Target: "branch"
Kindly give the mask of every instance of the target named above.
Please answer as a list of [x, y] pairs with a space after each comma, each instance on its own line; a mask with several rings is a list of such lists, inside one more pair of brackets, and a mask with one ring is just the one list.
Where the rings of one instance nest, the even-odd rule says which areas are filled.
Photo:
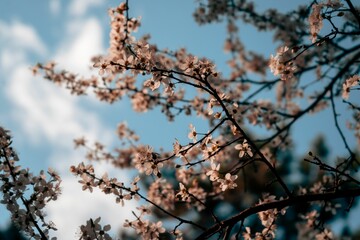
[[[124, 190], [128, 192], [132, 195], [138, 195], [140, 198], [149, 203], [164, 213], [173, 218], [178, 220], [181, 223], [185, 223], [190, 224], [200, 229], [205, 230], [205, 228], [196, 223], [192, 221], [181, 218], [170, 212], [165, 209], [152, 201], [143, 195], [138, 191], [133, 191], [132, 189], [122, 186], [119, 185], [115, 183], [111, 183], [111, 185], [112, 187]], [[99, 182], [103, 182], [103, 180], [95, 175], [95, 173], [92, 173], [86, 170], [82, 172], [83, 173], [94, 179], [98, 180]]]
[[346, 1], [349, 6], [350, 10], [354, 15], [355, 19], [356, 18], [359, 25], [359, 29], [360, 27], [360, 15], [355, 8], [350, 0], [346, 0]]
[[360, 196], [360, 187], [355, 189], [341, 190], [334, 192], [323, 193], [313, 194], [308, 194], [296, 196], [282, 200], [275, 201], [254, 206], [247, 209], [232, 217], [212, 226], [205, 231], [196, 238], [197, 240], [206, 239], [218, 232], [222, 229], [235, 224], [240, 221], [242, 221], [246, 218], [250, 216], [258, 213], [264, 211], [272, 209], [282, 209], [286, 207], [304, 203], [308, 202], [323, 201], [327, 201], [341, 198], [356, 197]]
[[334, 101], [334, 94], [332, 89], [330, 92], [331, 95], [330, 98], [332, 109], [333, 116], [335, 124], [335, 126], [342, 139], [342, 140], [344, 143], [345, 147], [348, 151], [351, 157], [351, 162], [354, 159], [355, 155], [353, 151], [351, 150], [343, 133], [338, 123], [338, 118], [339, 114], [336, 111], [336, 107]]

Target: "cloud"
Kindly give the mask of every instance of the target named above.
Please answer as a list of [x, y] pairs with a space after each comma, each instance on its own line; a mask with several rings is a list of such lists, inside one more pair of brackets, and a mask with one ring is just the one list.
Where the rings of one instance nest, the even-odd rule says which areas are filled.
[[50, 12], [54, 15], [58, 15], [60, 13], [61, 9], [61, 4], [60, 0], [50, 0], [49, 2], [49, 6]]
[[88, 10], [89, 8], [102, 5], [105, 2], [101, 0], [73, 0], [69, 6], [68, 10], [71, 15], [76, 16], [81, 16], [85, 14]]
[[37, 143], [45, 139], [56, 147], [62, 147], [69, 146], [69, 141], [71, 144], [71, 139], [81, 136], [85, 134], [90, 138], [94, 139], [100, 136], [105, 140], [104, 137], [110, 135], [110, 132], [106, 132], [101, 125], [100, 121], [94, 113], [88, 112], [82, 109], [77, 100], [66, 91], [44, 80], [33, 77], [26, 63], [16, 65], [7, 86], [6, 94], [9, 100], [14, 106], [11, 111], [12, 117], [16, 120], [28, 137], [26, 141]]
[[101, 26], [98, 20], [94, 18], [90, 18], [83, 20], [75, 20], [69, 23], [67, 30], [67, 35], [65, 39], [53, 58], [58, 64], [60, 68], [65, 68], [80, 74], [85, 75], [90, 73], [89, 69], [91, 57], [105, 52], [103, 45], [102, 38], [103, 34]]
[[24, 62], [26, 58], [26, 55], [24, 51], [19, 51], [19, 49], [10, 49], [12, 48], [2, 49], [0, 46], [1, 51], [0, 56], [0, 66], [3, 71], [8, 71], [19, 63]]
[[25, 61], [29, 53], [34, 53], [40, 55], [44, 55], [48, 52], [46, 46], [38, 35], [36, 29], [32, 26], [21, 22], [15, 21], [8, 23], [4, 22], [0, 20], [0, 67], [2, 70], [2, 74], [6, 74], [18, 64]]
[[15, 49], [19, 48], [31, 51], [38, 54], [44, 55], [47, 51], [45, 45], [38, 36], [36, 30], [32, 26], [16, 21], [11, 22], [13, 23], [7, 24], [0, 20], [0, 42], [3, 48], [5, 45], [7, 49]]
[[[45, 47], [33, 28], [20, 23], [16, 23], [13, 28], [2, 24], [0, 29], [6, 29], [10, 31], [5, 37], [8, 41], [9, 45], [3, 46], [5, 50], [1, 52], [0, 59], [2, 68], [7, 68], [9, 70], [5, 87], [5, 91], [9, 101], [15, 106], [11, 108], [11, 114], [29, 137], [27, 140], [37, 143], [44, 138], [47, 140], [62, 146], [68, 146], [73, 138], [85, 135], [91, 139], [96, 139], [100, 137], [105, 141], [109, 142], [112, 132], [104, 128], [96, 114], [85, 110], [81, 105], [78, 98], [71, 96], [67, 91], [44, 80], [33, 77], [29, 68], [32, 64], [29, 63], [29, 50], [34, 48], [37, 49], [45, 49]], [[48, 57], [48, 59], [54, 59], [58, 64], [60, 69], [64, 68], [82, 75], [86, 75], [90, 73], [89, 68], [90, 58], [94, 55], [104, 51], [102, 45], [102, 31], [99, 23], [95, 18], [91, 18], [80, 21], [76, 21], [72, 28], [66, 33], [60, 43], [60, 47], [53, 57]], [[12, 54], [12, 43], [17, 41], [21, 32], [31, 32], [31, 41], [26, 44], [19, 40], [18, 47]]]

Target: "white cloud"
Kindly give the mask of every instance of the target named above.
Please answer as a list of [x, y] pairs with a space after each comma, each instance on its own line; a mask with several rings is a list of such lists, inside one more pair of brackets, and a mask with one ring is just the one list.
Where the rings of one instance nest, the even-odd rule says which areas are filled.
[[58, 15], [60, 13], [61, 9], [61, 4], [60, 0], [50, 0], [49, 3], [50, 12], [54, 15]]
[[[43, 80], [35, 79], [31, 74], [29, 67], [32, 64], [27, 63], [29, 46], [26, 45], [19, 40], [19, 46], [13, 54], [11, 54], [12, 45], [8, 46], [4, 46], [4, 51], [1, 52], [0, 58], [2, 67], [11, 69], [7, 75], [6, 94], [9, 100], [16, 106], [12, 108], [12, 114], [29, 137], [28, 140], [36, 142], [44, 138], [53, 143], [64, 146], [68, 146], [72, 138], [84, 135], [92, 139], [96, 139], [100, 137], [108, 142], [112, 132], [103, 128], [96, 114], [86, 111], [81, 107], [78, 98], [69, 95], [68, 91], [58, 87]], [[77, 29], [70, 29], [64, 36], [61, 42], [61, 46], [54, 57], [48, 57], [59, 63], [59, 69], [64, 68], [83, 75], [89, 74], [89, 59], [94, 55], [104, 51], [102, 45], [102, 32], [99, 22], [93, 18], [81, 21], [77, 21]], [[34, 46], [42, 46], [41, 41], [32, 28], [21, 23], [17, 23], [15, 29], [28, 29], [25, 31], [34, 33], [30, 39], [37, 39], [36, 41], [32, 41]], [[6, 36], [10, 42], [17, 41], [20, 30], [13, 30], [14, 33]], [[12, 28], [7, 27], [10, 32]], [[4, 24], [1, 29], [5, 29]]]
[[88, 10], [88, 9], [92, 7], [99, 6], [105, 2], [102, 0], [73, 0], [69, 6], [69, 8], [68, 10], [71, 15], [77, 16], [81, 16], [85, 14]]
[[0, 66], [3, 71], [8, 71], [19, 63], [25, 61], [26, 57], [26, 55], [24, 51], [19, 51], [19, 49], [8, 49], [10, 48], [3, 49], [2, 50], [0, 46], [1, 51], [0, 56]]
[[103, 129], [99, 120], [96, 115], [85, 111], [79, 105], [76, 98], [69, 95], [67, 91], [47, 82], [44, 80], [35, 79], [31, 74], [27, 65], [24, 63], [16, 66], [7, 86], [6, 94], [11, 102], [15, 105], [12, 109], [12, 115], [23, 129], [28, 137], [27, 141], [38, 142], [45, 139], [51, 142], [56, 147], [61, 147], [69, 146], [69, 141], [71, 144], [71, 139], [84, 135], [93, 139], [101, 136], [104, 141], [111, 133], [107, 132]]
[[28, 53], [35, 53], [41, 55], [46, 54], [47, 50], [45, 45], [39, 36], [36, 30], [33, 26], [22, 23], [23, 22], [14, 21], [10, 23], [6, 23], [0, 20], [0, 68], [3, 74], [5, 75], [20, 63], [24, 62], [26, 60]]
[[2, 46], [0, 48], [4, 48], [6, 46], [7, 49], [16, 49], [20, 48], [34, 52], [38, 54], [45, 54], [47, 50], [46, 49], [45, 45], [41, 40], [38, 35], [36, 31], [32, 26], [16, 21], [14, 21], [9, 25], [1, 21], [0, 22], [0, 42]]
[[83, 75], [89, 74], [90, 59], [94, 56], [104, 52], [103, 44], [102, 39], [103, 34], [101, 26], [98, 20], [94, 18], [87, 18], [89, 19], [77, 21], [75, 20], [70, 23], [67, 29], [67, 34], [65, 39], [62, 44], [59, 48], [53, 59], [58, 63], [59, 67], [67, 69]]

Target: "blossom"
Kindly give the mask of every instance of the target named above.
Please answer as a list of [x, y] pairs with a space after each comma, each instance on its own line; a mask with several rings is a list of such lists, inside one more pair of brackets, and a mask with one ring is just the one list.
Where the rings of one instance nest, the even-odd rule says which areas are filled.
[[109, 60], [99, 57], [101, 58], [95, 59], [93, 66], [94, 68], [98, 68], [99, 69], [98, 73], [100, 76], [104, 76], [106, 74], [111, 74], [115, 72], [116, 70], [116, 66], [111, 64]]
[[191, 55], [189, 55], [183, 62], [179, 64], [179, 67], [180, 69], [185, 71], [185, 73], [191, 73], [198, 65], [198, 58]]
[[142, 219], [142, 216], [138, 216], [136, 220], [130, 222], [129, 220], [125, 220], [124, 227], [130, 227], [134, 229], [135, 229], [136, 233], [142, 236], [142, 239], [147, 239], [152, 240], [159, 239], [159, 237], [160, 233], [164, 233], [166, 228], [162, 227], [162, 222], [160, 221], [153, 223], [148, 220], [146, 220]]
[[251, 229], [249, 227], [245, 227], [245, 231], [242, 235], [244, 239], [245, 240], [251, 240], [252, 239], [251, 236]]
[[150, 103], [148, 97], [146, 96], [147, 92], [145, 88], [144, 92], [138, 92], [133, 95], [132, 96], [131, 100], [132, 104], [134, 110], [138, 112], [145, 112], [149, 109]]
[[169, 210], [174, 210], [175, 192], [172, 184], [166, 181], [166, 179], [162, 178], [158, 178], [151, 184], [150, 185], [148, 191], [148, 198], [153, 202], [158, 205], [161, 205], [164, 209]]
[[322, 9], [325, 7], [336, 9], [340, 8], [343, 4], [338, 0], [327, 0], [326, 2], [318, 3], [314, 3], [312, 6], [312, 10], [310, 14], [308, 19], [310, 27], [310, 34], [311, 34], [310, 38], [314, 44], [316, 42], [317, 36], [323, 26], [323, 17], [321, 13]]
[[179, 168], [177, 172], [176, 170], [176, 176], [179, 181], [187, 184], [189, 183], [191, 179], [194, 174], [194, 169], [192, 168]]
[[317, 35], [320, 31], [323, 25], [323, 19], [321, 15], [321, 11], [324, 5], [325, 4], [319, 3], [321, 4], [313, 4], [312, 7], [312, 11], [310, 15], [308, 20], [310, 25], [310, 29], [311, 37], [310, 37], [313, 43], [316, 42]]
[[147, 215], [151, 213], [151, 209], [148, 207], [142, 205], [138, 207], [135, 208], [138, 210], [139, 210], [141, 215]]
[[213, 112], [213, 107], [219, 105], [217, 100], [215, 98], [211, 98], [209, 102], [207, 107], [208, 113], [208, 115], [212, 115], [214, 111]]
[[148, 175], [149, 175], [153, 174], [157, 176], [161, 176], [160, 173], [159, 168], [163, 167], [163, 164], [160, 162], [156, 162], [152, 160], [153, 161], [149, 161], [145, 162], [143, 166], [145, 170], [145, 174]]
[[193, 142], [196, 142], [197, 133], [195, 127], [191, 124], [189, 125], [190, 131], [188, 135], [188, 138], [193, 140]]
[[182, 233], [179, 229], [174, 230], [176, 231], [170, 232], [177, 238], [174, 240], [183, 240]]
[[251, 148], [247, 142], [247, 140], [245, 139], [242, 144], [239, 144], [235, 145], [235, 149], [238, 150], [239, 150], [239, 157], [242, 158], [245, 154], [245, 152], [248, 156], [253, 157], [253, 153], [251, 149]]
[[324, 231], [320, 233], [315, 236], [316, 238], [316, 240], [330, 240], [334, 239], [334, 235], [333, 234], [330, 230], [326, 229], [324, 229]]
[[158, 89], [160, 85], [160, 81], [158, 79], [154, 79], [154, 77], [153, 77], [149, 79], [144, 82], [144, 86], [148, 87], [153, 91], [157, 89], [157, 87]]
[[77, 148], [80, 146], [85, 146], [86, 144], [86, 139], [84, 137], [80, 137], [82, 138], [74, 139], [74, 143], [76, 149]]
[[312, 211], [307, 213], [306, 215], [302, 216], [302, 218], [307, 220], [307, 226], [311, 228], [311, 227], [315, 226], [315, 224], [316, 220], [319, 215], [319, 214], [316, 210], [312, 210]]
[[187, 190], [183, 184], [181, 183], [179, 183], [180, 189], [178, 193], [175, 195], [178, 197], [182, 200], [185, 201], [188, 199], [189, 195], [188, 191]]
[[178, 157], [182, 155], [180, 154], [182, 147], [178, 141], [177, 138], [174, 144], [173, 142], [173, 151], [176, 157], [177, 155]]
[[97, 239], [110, 240], [112, 239], [108, 233], [105, 232], [108, 232], [111, 228], [111, 226], [110, 225], [106, 225], [103, 227], [101, 227], [101, 225], [99, 223], [101, 219], [99, 216], [98, 218], [94, 220], [90, 218], [91, 219], [86, 222], [86, 225], [81, 225], [80, 227], [81, 235], [80, 239]]
[[219, 172], [218, 172], [220, 168], [220, 164], [211, 163], [211, 170], [207, 171], [206, 174], [206, 175], [210, 177], [210, 181], [216, 181], [219, 177]]
[[294, 77], [294, 72], [296, 69], [291, 60], [291, 52], [288, 47], [285, 46], [280, 48], [275, 56], [271, 55], [269, 63], [269, 66], [271, 71], [275, 76], [280, 75], [281, 80], [285, 81], [289, 80]]
[[125, 204], [125, 200], [131, 200], [132, 198], [131, 194], [124, 194], [120, 193], [116, 198], [115, 200], [117, 204], [118, 203], [123, 207]]
[[79, 180], [78, 182], [83, 185], [82, 188], [83, 191], [87, 190], [88, 188], [91, 193], [93, 190], [94, 185], [95, 187], [94, 179], [87, 175], [88, 174], [83, 174], [82, 176], [82, 180]]
[[342, 86], [343, 86], [342, 97], [345, 100], [349, 98], [350, 88], [359, 84], [360, 84], [360, 77], [359, 75], [355, 75], [351, 77], [347, 79], [346, 79]]
[[220, 182], [220, 189], [221, 187], [222, 191], [226, 191], [228, 189], [233, 189], [237, 187], [237, 183], [236, 185], [235, 180], [239, 177], [236, 175], [232, 175], [229, 173], [228, 172], [225, 176], [225, 179], [218, 179], [218, 182]]

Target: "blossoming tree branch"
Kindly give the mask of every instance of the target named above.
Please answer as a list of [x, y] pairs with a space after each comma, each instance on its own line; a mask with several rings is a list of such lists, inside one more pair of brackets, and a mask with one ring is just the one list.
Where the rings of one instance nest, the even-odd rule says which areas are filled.
[[[201, 25], [223, 21], [228, 25], [224, 48], [229, 57], [230, 74], [222, 73], [211, 60], [193, 55], [185, 49], [161, 49], [151, 41], [150, 34], [135, 38], [134, 34], [142, 24], [139, 17], [130, 15], [131, 1], [127, 0], [109, 11], [111, 30], [108, 54], [91, 59], [98, 75], [87, 78], [56, 68], [56, 63], [36, 64], [32, 73], [42, 75], [45, 79], [65, 87], [75, 95], [85, 95], [93, 91], [99, 100], [110, 104], [126, 98], [130, 99], [134, 111], [143, 112], [159, 109], [171, 121], [177, 121], [179, 115], [201, 116], [209, 130], [201, 132], [196, 124], [190, 124], [187, 134], [188, 142], [171, 138], [173, 149], [155, 149], [150, 145], [140, 144], [140, 137], [125, 123], [119, 123], [116, 133], [123, 144], [117, 148], [108, 150], [101, 142], [90, 143], [84, 138], [74, 139], [75, 145], [87, 149], [86, 160], [69, 169], [78, 179], [83, 190], [92, 192], [95, 187], [107, 195], [111, 195], [121, 208], [131, 201], [139, 201], [138, 207], [132, 218], [125, 221], [123, 227], [134, 230], [121, 233], [124, 239], [261, 239], [332, 239], [336, 237], [331, 224], [335, 219], [343, 218], [356, 207], [360, 193], [359, 160], [360, 133], [359, 76], [360, 63], [360, 11], [351, 0], [325, 0], [311, 1], [286, 13], [273, 9], [258, 11], [251, 0], [200, 0], [194, 14], [195, 21]], [[12, 139], [8, 130], [0, 127], [0, 171], [2, 202], [12, 214], [12, 220], [28, 236], [35, 239], [49, 239], [56, 225], [45, 217], [46, 204], [57, 199], [60, 193], [61, 179], [54, 170], [43, 171], [37, 176], [19, 165], [18, 156], [12, 147]], [[321, 141], [300, 158], [292, 153], [293, 141], [292, 128], [309, 115], [318, 122], [317, 113], [328, 109], [332, 114], [331, 120], [338, 135], [338, 147], [346, 150], [346, 154], [330, 161]], [[250, 24], [258, 30], [271, 33], [278, 50], [270, 57], [248, 50], [241, 40], [240, 21]], [[94, 216], [80, 227], [80, 239], [111, 239], [111, 223], [102, 223], [100, 216]], [[99, 175], [91, 164], [94, 161], [109, 161], [118, 169], [133, 169], [137, 176], [128, 184], [123, 182], [120, 176]], [[250, 124], [267, 130], [265, 135], [259, 136], [247, 129]], [[344, 119], [339, 113], [340, 105], [352, 114], [353, 119]], [[345, 137], [344, 131], [352, 132], [357, 143]], [[347, 228], [349, 236], [356, 233]], [[271, 95], [267, 101], [262, 98]]]

